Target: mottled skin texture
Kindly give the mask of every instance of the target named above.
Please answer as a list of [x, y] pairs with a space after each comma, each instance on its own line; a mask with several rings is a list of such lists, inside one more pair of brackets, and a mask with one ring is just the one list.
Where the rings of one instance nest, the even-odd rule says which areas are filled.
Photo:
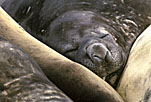
[[13, 45], [7, 41], [2, 39], [0, 36], [0, 101], [3, 102], [72, 102], [68, 97], [64, 95], [61, 91], [48, 80], [39, 67], [33, 59], [26, 54], [20, 49], [17, 46]]
[[117, 0], [6, 0], [2, 7], [21, 25], [31, 34], [35, 37], [49, 46], [72, 60], [77, 62], [85, 66], [101, 77], [106, 77], [106, 80], [113, 85], [122, 70], [122, 69], [126, 62], [131, 46], [133, 42], [136, 38], [145, 28], [148, 24], [148, 20], [146, 16], [136, 13], [135, 10], [123, 4]]
[[[134, 8], [139, 12], [140, 12], [149, 16], [151, 16], [151, 11], [150, 13], [151, 9], [151, 0], [123, 0], [124, 3]], [[151, 23], [151, 22], [150, 21], [150, 23]]]

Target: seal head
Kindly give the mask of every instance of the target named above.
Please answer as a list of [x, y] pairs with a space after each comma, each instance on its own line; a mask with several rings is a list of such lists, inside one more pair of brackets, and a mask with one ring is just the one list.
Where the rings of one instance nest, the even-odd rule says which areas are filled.
[[48, 33], [49, 37], [45, 38], [46, 44], [47, 44], [56, 50], [72, 60], [82, 64], [83, 65], [87, 67], [98, 75], [102, 77], [104, 77], [109, 74], [117, 70], [122, 66], [124, 62], [123, 60], [125, 56], [124, 57], [123, 51], [121, 46], [117, 43], [113, 33], [118, 33], [113, 28], [108, 26], [105, 18], [104, 18], [96, 13], [89, 11], [68, 11], [54, 20], [48, 28], [50, 28], [49, 29]]

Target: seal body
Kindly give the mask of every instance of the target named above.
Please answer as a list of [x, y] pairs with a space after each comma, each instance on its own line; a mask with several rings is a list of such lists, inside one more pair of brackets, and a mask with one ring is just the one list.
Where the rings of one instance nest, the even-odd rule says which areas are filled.
[[135, 10], [121, 3], [116, 0], [74, 0], [36, 0], [38, 1], [32, 0], [6, 0], [2, 6], [13, 18], [31, 34], [38, 39], [70, 59], [79, 63], [85, 66], [95, 73], [101, 77], [106, 77], [106, 80], [112, 84], [113, 84], [119, 75], [118, 75], [125, 64], [129, 53], [129, 51], [133, 42], [137, 37], [144, 29], [148, 24], [148, 18], [142, 15], [135, 12]]
[[149, 26], [137, 39], [134, 44], [131, 50], [130, 55], [128, 59], [128, 61], [122, 75], [118, 85], [117, 90], [121, 96], [122, 96], [125, 101], [126, 102], [150, 102], [151, 100], [151, 87], [150, 83], [151, 77], [151, 61], [149, 56], [151, 56], [151, 48], [150, 50], [151, 42], [151, 26]]
[[123, 4], [124, 3], [136, 9], [137, 11], [149, 16], [151, 16], [151, 12], [150, 14], [151, 8], [151, 1], [149, 0], [123, 0]]
[[2, 3], [6, 0], [0, 0], [0, 6]]
[[20, 49], [16, 46], [1, 38], [0, 39], [0, 84], [0, 101], [3, 102], [27, 102], [55, 102], [73, 102], [65, 95], [52, 83], [48, 80], [39, 67], [33, 59], [26, 54]]

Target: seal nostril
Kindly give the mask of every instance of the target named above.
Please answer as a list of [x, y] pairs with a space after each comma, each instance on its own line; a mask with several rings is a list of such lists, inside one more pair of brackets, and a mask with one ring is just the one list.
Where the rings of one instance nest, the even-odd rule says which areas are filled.
[[107, 62], [108, 63], [113, 61], [114, 60], [113, 57], [109, 51], [108, 50], [105, 56], [105, 60], [104, 58], [105, 62]]
[[107, 56], [110, 56], [110, 52], [109, 51], [105, 45], [101, 43], [94, 43], [90, 45], [87, 47], [87, 53], [90, 58], [95, 64], [99, 65], [103, 62], [107, 62], [109, 60], [107, 59], [111, 59]]
[[95, 64], [99, 65], [103, 60], [104, 59], [100, 58], [101, 57], [95, 54], [91, 55], [93, 56], [92, 59]]
[[108, 63], [109, 61], [108, 60], [108, 56], [110, 56], [108, 51], [107, 51], [104, 59], [106, 60], [104, 61]]
[[99, 58], [102, 59], [100, 57], [94, 54], [93, 57]]

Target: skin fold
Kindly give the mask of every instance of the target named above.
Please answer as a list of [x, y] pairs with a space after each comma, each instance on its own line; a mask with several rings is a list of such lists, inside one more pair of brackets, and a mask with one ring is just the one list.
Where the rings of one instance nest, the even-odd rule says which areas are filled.
[[57, 51], [70, 59], [83, 65], [95, 73], [99, 76], [106, 79], [111, 85], [116, 86], [117, 79], [122, 71], [128, 57], [129, 52], [132, 45], [135, 40], [140, 33], [147, 27], [149, 23], [148, 24], [149, 19], [144, 15], [138, 13], [132, 8], [122, 3], [117, 0], [36, 0], [38, 1], [32, 0], [6, 0], [2, 6], [20, 25], [32, 35], [41, 41]]

